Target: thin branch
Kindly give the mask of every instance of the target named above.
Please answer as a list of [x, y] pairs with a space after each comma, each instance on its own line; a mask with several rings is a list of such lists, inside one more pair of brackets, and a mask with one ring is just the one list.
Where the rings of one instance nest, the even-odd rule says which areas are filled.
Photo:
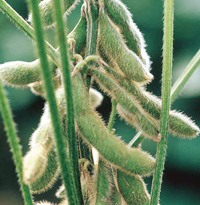
[[117, 103], [116, 99], [112, 99], [112, 108], [109, 120], [108, 124], [108, 128], [111, 132], [112, 130], [112, 129], [114, 125], [115, 118], [116, 112], [116, 107]]
[[200, 64], [200, 50], [198, 50], [198, 51], [189, 63], [183, 72], [176, 81], [173, 86], [171, 90], [172, 90], [171, 95], [171, 101], [173, 102], [180, 92], [184, 86], [196, 69]]
[[12, 114], [8, 100], [5, 94], [5, 93], [1, 80], [0, 81], [0, 107], [2, 115], [3, 120], [5, 127], [8, 139], [12, 154], [13, 154], [14, 161], [16, 168], [17, 173], [22, 192], [23, 197], [26, 205], [33, 205], [32, 198], [29, 188], [26, 184], [23, 183], [22, 174], [22, 152], [20, 148], [19, 141], [15, 127]]
[[35, 30], [35, 38], [38, 52], [40, 60], [43, 80], [49, 106], [50, 110], [51, 118], [55, 140], [56, 147], [60, 166], [63, 179], [63, 182], [65, 186], [68, 198], [70, 204], [77, 204], [77, 199], [76, 192], [74, 188], [74, 184], [73, 175], [70, 168], [69, 158], [68, 158], [65, 141], [65, 138], [63, 134], [62, 122], [61, 121], [58, 110], [54, 91], [54, 87], [52, 78], [52, 74], [50, 69], [46, 52], [46, 47], [44, 39], [44, 33], [40, 14], [38, 5], [38, 1], [33, 0], [29, 0], [30, 7], [32, 10], [33, 18], [33, 22]]
[[139, 140], [137, 139], [143, 138], [142, 135], [142, 131], [138, 131], [138, 132], [129, 143], [128, 146], [129, 147], [135, 146], [135, 143]]
[[163, 173], [165, 160], [166, 156], [167, 142], [168, 120], [169, 116], [170, 104], [170, 95], [172, 75], [172, 71], [173, 49], [173, 40], [174, 18], [174, 0], [165, 0], [164, 3], [164, 31], [163, 54], [163, 66], [162, 89], [162, 106], [161, 115], [160, 128], [161, 140], [158, 144], [157, 149], [156, 162], [156, 167], [155, 172], [153, 178], [152, 189], [151, 200], [150, 204], [155, 205], [159, 203], [160, 194], [161, 190], [161, 186]]
[[67, 114], [67, 128], [68, 134], [67, 132], [67, 137], [69, 152], [70, 163], [72, 167], [72, 174], [75, 176], [73, 177], [77, 192], [73, 194], [77, 196], [77, 203], [75, 204], [79, 204], [83, 203], [82, 195], [81, 191], [80, 178], [78, 160], [78, 146], [75, 132], [74, 119], [74, 114], [73, 99], [72, 92], [71, 77], [71, 73], [68, 54], [67, 50], [68, 50], [67, 46], [66, 37], [64, 18], [63, 19], [64, 11], [64, 5], [60, 2], [63, 2], [60, 0], [53, 0], [54, 4], [54, 11], [55, 15], [56, 25], [57, 36], [60, 48], [60, 55], [63, 81], [65, 93], [65, 98]]

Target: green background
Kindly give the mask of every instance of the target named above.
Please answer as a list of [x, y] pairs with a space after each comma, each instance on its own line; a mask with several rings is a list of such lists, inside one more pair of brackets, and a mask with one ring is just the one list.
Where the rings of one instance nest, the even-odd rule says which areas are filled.
[[[169, 135], [168, 149], [161, 196], [161, 205], [195, 205], [200, 204], [200, 138], [189, 140], [183, 140]], [[151, 56], [152, 66], [152, 73], [155, 78], [152, 82], [147, 89], [160, 97], [161, 83], [162, 55], [162, 37], [163, 1], [153, 0], [142, 0], [138, 1], [134, 0], [123, 0], [133, 14], [133, 18], [143, 34], [146, 41], [148, 54]], [[175, 20], [174, 49], [173, 82], [174, 82], [200, 47], [200, 4], [199, 0], [176, 0], [175, 5]], [[29, 89], [6, 87], [7, 94], [10, 101], [19, 135], [24, 155], [28, 149], [28, 143], [30, 135], [36, 128], [40, 118], [44, 104], [44, 100], [32, 94]], [[34, 46], [32, 41], [1, 13], [0, 16], [0, 64], [5, 62], [18, 60], [31, 61], [36, 58]], [[1, 118], [0, 121], [0, 205], [19, 205], [23, 203], [19, 190], [11, 154], [8, 146]], [[200, 66], [185, 87], [178, 99], [172, 105], [173, 109], [181, 110], [194, 120], [200, 126]], [[115, 126], [117, 134], [121, 136], [127, 142], [131, 140], [135, 133], [135, 130], [122, 121], [118, 117]], [[27, 5], [25, 0], [9, 0], [8, 3], [27, 20]], [[102, 106], [97, 109], [104, 117], [106, 122], [110, 111], [110, 103], [109, 98], [105, 96]], [[68, 30], [70, 31], [79, 19], [80, 13], [80, 5], [76, 10], [72, 12], [68, 19]], [[143, 149], [148, 151], [154, 155], [156, 151], [156, 143], [150, 140], [146, 140], [143, 145]], [[38, 200], [46, 198], [52, 201], [56, 201], [54, 194], [56, 187], [55, 185], [53, 190], [44, 195], [34, 196]], [[47, 37], [52, 44], [56, 45], [53, 37], [54, 31], [52, 29], [47, 32]], [[149, 190], [151, 186], [151, 177], [146, 179]]]

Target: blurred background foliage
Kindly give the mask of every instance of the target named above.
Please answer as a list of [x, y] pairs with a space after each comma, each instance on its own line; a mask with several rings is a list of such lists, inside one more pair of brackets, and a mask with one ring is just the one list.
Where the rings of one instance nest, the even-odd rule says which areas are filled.
[[[169, 136], [167, 155], [167, 159], [165, 168], [164, 179], [161, 196], [161, 205], [195, 205], [200, 204], [200, 137], [192, 140], [183, 140], [173, 136]], [[153, 0], [155, 1], [145, 0], [136, 1], [137, 0], [122, 0], [130, 9], [134, 20], [144, 35], [147, 45], [147, 49], [152, 61], [152, 74], [156, 77], [148, 87], [147, 89], [160, 97], [161, 83], [162, 53], [162, 35], [163, 1]], [[173, 81], [174, 82], [182, 72], [190, 60], [200, 47], [200, 0], [175, 0], [175, 23]], [[41, 115], [44, 103], [43, 99], [32, 94], [29, 89], [6, 87], [7, 94], [10, 101], [19, 135], [24, 155], [28, 149], [28, 142], [31, 134], [37, 126]], [[22, 32], [18, 29], [1, 13], [0, 16], [0, 63], [17, 60], [30, 61], [34, 60], [36, 56], [33, 42]], [[19, 190], [11, 154], [7, 142], [1, 118], [0, 128], [0, 204], [5, 205], [19, 205], [23, 203]], [[200, 66], [188, 82], [178, 99], [172, 105], [173, 109], [181, 110], [193, 119], [200, 125]], [[135, 134], [135, 130], [117, 118], [115, 126], [117, 134], [123, 138], [128, 143]], [[27, 5], [25, 0], [9, 0], [7, 1], [23, 18], [27, 19]], [[80, 5], [76, 10], [72, 12], [68, 19], [68, 31], [70, 31], [78, 21], [80, 14]], [[111, 108], [109, 98], [105, 96], [103, 105], [97, 109], [104, 117], [106, 122]], [[156, 143], [150, 140], [146, 140], [142, 145], [143, 149], [148, 151], [154, 155], [156, 151]], [[36, 200], [47, 198], [55, 201], [54, 193], [56, 185], [53, 190], [44, 195], [35, 196]], [[56, 46], [53, 29], [49, 29], [46, 33], [49, 41]], [[146, 178], [149, 190], [151, 186], [151, 178]]]

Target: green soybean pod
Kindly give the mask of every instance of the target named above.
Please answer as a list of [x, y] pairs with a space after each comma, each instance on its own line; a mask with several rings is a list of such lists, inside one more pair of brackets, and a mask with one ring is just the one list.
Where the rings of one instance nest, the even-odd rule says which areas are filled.
[[108, 204], [109, 200], [110, 200], [111, 190], [111, 177], [109, 171], [109, 165], [104, 161], [103, 161], [100, 157], [99, 162], [95, 170], [94, 179], [95, 192], [95, 196], [92, 203], [98, 205], [104, 205]]
[[39, 178], [44, 172], [46, 168], [47, 164], [49, 151], [52, 147], [52, 143], [51, 124], [49, 116], [49, 114], [47, 106], [46, 105], [44, 113], [41, 119], [40, 123], [38, 127], [34, 132], [31, 137], [31, 148], [28, 152], [23, 159], [23, 179], [26, 184], [29, 184], [33, 182]]
[[112, 205], [122, 205], [122, 198], [116, 188], [115, 185], [113, 185], [112, 190], [111, 196], [110, 199]]
[[118, 85], [114, 79], [111, 79], [111, 77], [102, 72], [98, 70], [93, 70], [92, 72], [96, 81], [104, 91], [108, 93], [110, 96], [114, 97], [123, 108], [127, 111], [131, 113], [135, 116], [134, 118], [137, 124], [139, 129], [143, 130], [143, 132], [150, 136], [152, 136], [152, 138], [157, 138], [155, 137], [159, 135], [158, 127], [155, 123], [143, 110], [140, 105], [135, 101], [133, 99], [122, 87]]
[[[38, 129], [35, 131], [31, 137], [31, 141], [30, 144], [32, 149], [36, 148], [42, 144], [46, 149], [47, 153], [48, 151], [47, 158], [47, 162], [44, 170], [40, 177], [35, 180], [31, 183], [30, 184], [31, 191], [34, 193], [40, 193], [44, 192], [50, 188], [55, 182], [58, 177], [60, 170], [57, 162], [57, 158], [54, 146], [48, 147], [45, 146], [48, 142], [53, 140], [51, 128], [52, 127], [51, 122], [51, 120], [49, 112], [49, 108], [47, 104], [45, 106], [45, 110], [40, 122]], [[60, 114], [63, 119], [66, 113], [63, 109], [64, 105], [64, 88], [60, 88], [56, 90], [56, 98], [59, 111]]]
[[75, 52], [81, 54], [83, 53], [86, 47], [86, 36], [87, 24], [85, 16], [83, 16], [83, 13], [79, 21], [73, 30], [68, 34], [67, 38], [69, 39], [71, 38], [75, 40]]
[[[148, 92], [143, 88], [126, 78], [124, 78], [116, 72], [107, 66], [104, 66], [104, 68], [108, 73], [112, 75], [119, 84], [121, 86], [129, 92], [129, 93], [133, 95], [134, 100], [138, 102], [146, 113], [150, 115], [157, 125], [159, 126], [160, 117], [161, 113], [161, 99], [160, 99], [156, 96]], [[182, 137], [186, 137], [191, 138], [196, 136], [200, 131], [198, 127], [190, 118], [179, 112], [172, 110], [171, 112], [170, 110], [169, 123], [169, 131], [173, 133], [174, 135], [178, 135]], [[131, 114], [126, 114], [129, 115]]]
[[141, 205], [148, 205], [150, 201], [150, 197], [145, 184], [141, 177], [137, 175], [133, 176], [128, 175], [125, 173], [119, 170], [117, 172], [117, 178], [119, 190], [124, 199], [128, 205], [130, 204]]
[[[43, 20], [44, 26], [49, 27], [47, 26], [51, 26], [54, 22], [54, 14], [53, 9], [54, 3], [53, 5], [53, 0], [44, 0], [40, 2], [39, 5], [41, 16]], [[66, 12], [65, 14], [70, 12], [75, 6], [79, 1], [77, 0], [64, 0], [64, 8]], [[28, 21], [32, 23], [32, 13], [30, 13], [28, 20]]]
[[103, 50], [104, 54], [108, 56], [108, 58], [116, 62], [123, 73], [125, 74], [127, 78], [131, 79], [137, 82], [144, 82], [142, 83], [149, 81], [153, 79], [153, 75], [147, 70], [145, 66], [141, 60], [133, 51], [129, 50], [127, 46], [125, 44], [123, 39], [117, 31], [110, 21], [108, 17], [104, 12], [103, 9], [100, 9], [99, 22], [99, 27], [98, 44], [102, 46], [101, 47]]
[[53, 186], [53, 185], [57, 179], [60, 172], [59, 166], [58, 165], [57, 158], [54, 146], [53, 146], [48, 154], [48, 158], [47, 165], [43, 173], [38, 179], [31, 183], [30, 184], [30, 188], [33, 193], [40, 193], [44, 192]]
[[116, 169], [115, 169], [111, 166], [110, 165], [109, 169], [111, 181], [112, 184], [111, 189], [110, 200], [111, 204], [116, 205], [122, 205], [123, 203], [123, 199], [120, 194], [119, 191], [117, 180], [116, 175]]
[[123, 77], [116, 72], [108, 66], [104, 64], [104, 68], [108, 74], [112, 76], [117, 82], [121, 87], [122, 87], [129, 93], [133, 96], [134, 100], [138, 102], [145, 111], [151, 115], [149, 116], [151, 116], [156, 119], [160, 119], [161, 105], [160, 99], [153, 95], [148, 93], [145, 89], [127, 78]]
[[146, 70], [150, 70], [150, 59], [146, 51], [145, 46], [145, 42], [142, 34], [135, 23], [133, 22], [131, 13], [129, 11], [125, 5], [119, 0], [104, 0], [105, 8], [106, 12], [115, 25], [119, 27], [121, 33], [125, 40], [125, 42], [129, 49], [136, 53], [140, 58], [146, 66]]
[[199, 128], [190, 118], [183, 114], [179, 112], [172, 110], [174, 111], [170, 111], [169, 122], [169, 131], [173, 133], [171, 134], [182, 136], [180, 137], [190, 138], [195, 137], [200, 133], [200, 129]]
[[51, 127], [51, 123], [49, 109], [47, 102], [44, 107], [44, 112], [40, 120], [40, 122], [37, 129], [35, 130], [31, 136], [29, 144], [30, 144], [30, 149], [33, 149], [37, 147], [42, 145], [47, 151], [48, 152], [51, 148], [52, 143], [53, 139]]
[[30, 62], [18, 61], [8, 62], [0, 65], [0, 78], [5, 82], [8, 84], [16, 86], [25, 86], [31, 83], [41, 80], [40, 73], [40, 64], [39, 60], [34, 60], [36, 61]]
[[[141, 130], [141, 128], [139, 124], [138, 124], [136, 119], [135, 116], [136, 115], [133, 115], [130, 111], [125, 109], [118, 103], [117, 105], [117, 109], [118, 113], [126, 122], [139, 130]], [[149, 133], [145, 132], [143, 132], [143, 135], [147, 138], [154, 139], [152, 140], [157, 141], [159, 140], [159, 136], [158, 134], [156, 135], [150, 135]]]
[[39, 146], [34, 148], [30, 150], [29, 151], [25, 156], [23, 159], [23, 181], [27, 184], [29, 184], [39, 178], [43, 173], [45, 169], [47, 164], [47, 160], [48, 152], [42, 145]]
[[75, 116], [79, 130], [79, 133], [86, 141], [97, 149], [102, 157], [110, 162], [118, 168], [123, 170], [131, 174], [131, 173], [135, 174], [146, 175], [151, 174], [153, 170], [155, 165], [155, 160], [147, 153], [137, 149], [132, 148], [128, 148], [119, 138], [115, 137], [115, 135], [111, 134], [97, 113], [90, 108], [87, 94], [86, 89], [81, 78], [80, 74], [78, 74], [72, 78], [73, 96], [74, 104]]

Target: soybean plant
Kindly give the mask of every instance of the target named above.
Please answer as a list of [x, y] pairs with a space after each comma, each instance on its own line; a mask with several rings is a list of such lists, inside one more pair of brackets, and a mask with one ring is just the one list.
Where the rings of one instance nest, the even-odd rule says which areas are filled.
[[[32, 62], [24, 62], [20, 61], [8, 62], [0, 65], [0, 78], [6, 84], [18, 87], [30, 87], [33, 93], [42, 97], [46, 100], [44, 111], [37, 129], [33, 133], [30, 139], [30, 149], [23, 158], [23, 162], [15, 161], [22, 188], [25, 204], [32, 204], [30, 192], [36, 194], [44, 192], [52, 187], [61, 173], [63, 184], [56, 193], [57, 197], [61, 199], [59, 205], [70, 204], [129, 204], [146, 205], [150, 203], [151, 197], [147, 190], [143, 177], [152, 175], [156, 165], [155, 159], [140, 146], [145, 138], [149, 138], [159, 143], [162, 138], [160, 127], [160, 122], [163, 110], [161, 99], [146, 90], [146, 84], [151, 82], [153, 76], [150, 72], [151, 62], [145, 48], [145, 41], [137, 25], [133, 22], [131, 14], [123, 3], [119, 0], [84, 0], [81, 10], [81, 16], [79, 21], [72, 31], [66, 36], [65, 25], [65, 19], [78, 2], [77, 0], [45, 0], [39, 1], [29, 0], [30, 14], [28, 20], [30, 25], [19, 16], [4, 0], [0, 0], [0, 8], [26, 33], [36, 42], [39, 58]], [[187, 116], [174, 110], [169, 110], [168, 132], [183, 138], [195, 138], [200, 131], [197, 125]], [[140, 137], [132, 144], [127, 145], [114, 132], [113, 127], [116, 111], [128, 123], [140, 131]], [[102, 103], [103, 95], [98, 91], [92, 88], [94, 81], [98, 84], [102, 91], [108, 94], [112, 102], [112, 112], [107, 126], [96, 109]], [[59, 46], [56, 50], [44, 39], [44, 29], [51, 26], [56, 26]], [[1, 110], [4, 115], [6, 108], [2, 102], [7, 98], [1, 93]], [[33, 202], [38, 205], [48, 205], [53, 204], [44, 200], [43, 202]], [[6, 120], [6, 113], [3, 117], [4, 122], [13, 123], [12, 117]], [[16, 136], [9, 135], [9, 125], [7, 131], [10, 140], [14, 139], [17, 144]], [[15, 160], [16, 150], [12, 149]]]

